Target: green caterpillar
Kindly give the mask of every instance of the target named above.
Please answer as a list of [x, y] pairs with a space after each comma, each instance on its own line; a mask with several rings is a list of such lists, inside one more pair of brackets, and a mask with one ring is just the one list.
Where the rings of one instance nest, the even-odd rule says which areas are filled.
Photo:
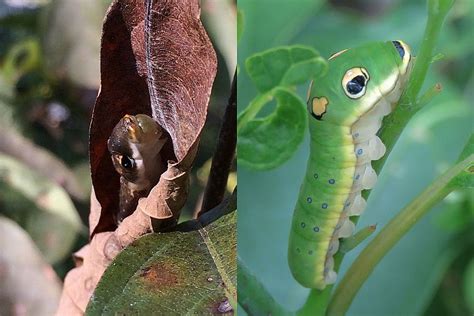
[[382, 119], [391, 112], [398, 101], [409, 76], [412, 60], [409, 47], [401, 41], [392, 42], [373, 42], [334, 54], [329, 59], [329, 72], [320, 82], [312, 82], [308, 92], [309, 124], [311, 138], [310, 145], [310, 153], [305, 178], [301, 187], [293, 217], [288, 250], [289, 265], [295, 279], [304, 287], [322, 289], [336, 281], [337, 275], [333, 268], [334, 264], [333, 255], [338, 251], [340, 238], [347, 238], [353, 234], [355, 227], [349, 217], [361, 215], [366, 206], [366, 201], [361, 196], [361, 191], [373, 188], [378, 177], [371, 166], [371, 161], [380, 159], [385, 153], [385, 146], [376, 134], [381, 127]]

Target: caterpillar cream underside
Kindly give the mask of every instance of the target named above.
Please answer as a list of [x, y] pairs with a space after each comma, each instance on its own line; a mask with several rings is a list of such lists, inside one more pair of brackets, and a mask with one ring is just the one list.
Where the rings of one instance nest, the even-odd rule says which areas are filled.
[[329, 73], [319, 82], [312, 83], [308, 92], [309, 124], [311, 139], [310, 143], [311, 149], [305, 178], [301, 187], [293, 217], [289, 245], [289, 264], [293, 275], [300, 284], [309, 288], [323, 289], [326, 285], [334, 283], [337, 277], [334, 267], [334, 255], [338, 251], [340, 239], [349, 237], [354, 233], [355, 227], [349, 217], [360, 216], [366, 207], [366, 203], [360, 191], [374, 188], [377, 178], [370, 161], [380, 159], [385, 153], [385, 146], [377, 135], [382, 123], [382, 118], [392, 112], [400, 97], [409, 75], [412, 60], [409, 47], [401, 41], [369, 43], [359, 47], [342, 51], [329, 58]]

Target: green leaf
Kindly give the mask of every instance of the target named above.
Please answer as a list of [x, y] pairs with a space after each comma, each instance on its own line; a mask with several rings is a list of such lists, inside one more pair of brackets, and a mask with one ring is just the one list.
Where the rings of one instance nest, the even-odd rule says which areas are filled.
[[2, 68], [3, 75], [6, 81], [10, 83], [14, 82], [22, 75], [26, 73], [39, 66], [40, 62], [40, 49], [38, 41], [34, 39], [27, 39], [22, 42], [16, 44], [9, 50]]
[[[303, 139], [307, 123], [307, 115], [304, 102], [296, 95], [289, 90], [281, 88], [276, 88], [265, 95], [276, 99], [277, 103], [276, 111], [264, 118], [257, 118], [250, 120], [238, 130], [238, 163], [253, 169], [265, 170], [277, 167], [289, 159], [296, 150]], [[254, 101], [260, 101], [259, 96]], [[252, 109], [252, 103], [247, 107]], [[267, 98], [265, 99], [267, 102], [271, 99]], [[245, 115], [245, 111], [241, 114]]]
[[149, 234], [137, 240], [120, 253], [105, 272], [93, 295], [86, 311], [86, 315], [120, 315], [125, 314], [168, 315], [171, 310], [173, 314], [224, 314], [231, 311], [230, 306], [235, 306], [236, 298], [236, 213], [235, 211], [200, 229], [186, 232], [178, 231], [166, 233]]
[[444, 199], [445, 204], [444, 211], [437, 215], [435, 219], [437, 225], [448, 232], [456, 232], [461, 233], [462, 231], [467, 229], [474, 224], [474, 189], [470, 188], [466, 188], [464, 189], [459, 189], [452, 192]]
[[322, 76], [327, 71], [327, 62], [321, 57], [317, 51], [309, 47], [303, 46], [286, 46], [272, 49], [253, 55], [246, 60], [246, 69], [250, 77], [260, 92], [265, 92], [278, 86], [291, 86], [303, 83], [308, 80]]

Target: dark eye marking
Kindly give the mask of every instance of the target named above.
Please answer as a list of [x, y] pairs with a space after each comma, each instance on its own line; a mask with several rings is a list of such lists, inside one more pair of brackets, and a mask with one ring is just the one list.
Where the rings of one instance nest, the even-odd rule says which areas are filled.
[[121, 158], [120, 163], [122, 166], [124, 168], [128, 170], [135, 168], [136, 164], [134, 159], [127, 156], [128, 155], [123, 155]]
[[403, 59], [403, 58], [405, 54], [405, 50], [402, 45], [399, 41], [392, 41], [393, 44], [397, 50], [401, 58]]
[[355, 77], [347, 83], [346, 88], [347, 86], [347, 90], [350, 94], [354, 94], [354, 95], [359, 93], [363, 90], [364, 86], [365, 88], [366, 78], [363, 76], [360, 75]]

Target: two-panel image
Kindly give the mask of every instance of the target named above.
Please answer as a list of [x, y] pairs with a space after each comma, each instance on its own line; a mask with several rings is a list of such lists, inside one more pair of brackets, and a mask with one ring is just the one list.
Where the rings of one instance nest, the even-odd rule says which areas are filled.
[[474, 315], [474, 301], [474, 2], [468, 0], [49, 0], [0, 0], [0, 316], [96, 315], [419, 316]]

